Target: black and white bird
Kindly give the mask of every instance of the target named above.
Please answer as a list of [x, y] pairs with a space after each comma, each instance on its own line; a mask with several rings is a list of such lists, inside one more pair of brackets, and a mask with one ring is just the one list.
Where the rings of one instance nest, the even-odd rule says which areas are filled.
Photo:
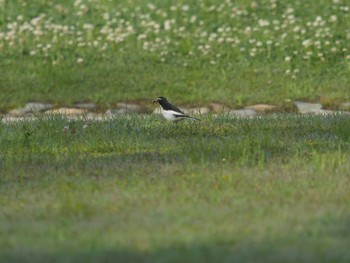
[[169, 121], [176, 122], [186, 119], [200, 121], [200, 119], [188, 116], [181, 110], [175, 106], [170, 103], [165, 97], [160, 96], [157, 100], [153, 101], [153, 103], [159, 102], [158, 103], [160, 104], [161, 108], [161, 112], [164, 117]]

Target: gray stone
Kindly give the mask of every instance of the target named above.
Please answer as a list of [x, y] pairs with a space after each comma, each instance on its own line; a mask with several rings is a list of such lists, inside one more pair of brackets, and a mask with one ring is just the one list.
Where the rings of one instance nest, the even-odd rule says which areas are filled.
[[7, 116], [12, 117], [20, 117], [24, 115], [23, 110], [21, 109], [14, 109], [10, 110], [7, 114]]
[[122, 108], [120, 109], [108, 109], [105, 113], [105, 115], [110, 117], [114, 115], [120, 115], [135, 114], [139, 114], [139, 112], [134, 112], [129, 109]]
[[297, 101], [296, 101], [292, 103], [298, 108], [299, 113], [304, 114], [311, 113], [315, 113], [319, 112], [322, 108], [322, 104], [318, 103], [312, 103]]
[[96, 111], [97, 109], [97, 108], [96, 104], [92, 103], [76, 103], [74, 106], [74, 108], [84, 109], [90, 111]]
[[52, 109], [52, 105], [47, 103], [35, 102], [28, 102], [25, 106], [24, 108], [20, 108], [11, 110], [7, 113], [8, 116], [15, 117], [19, 117], [27, 115], [33, 113], [37, 113], [42, 112], [47, 110]]
[[343, 110], [348, 111], [350, 111], [350, 102], [346, 102], [342, 104], [340, 108]]
[[257, 116], [257, 112], [255, 110], [251, 109], [241, 109], [239, 110], [233, 110], [228, 113], [232, 116], [239, 117], [253, 117]]
[[231, 109], [226, 106], [222, 104], [216, 103], [210, 103], [209, 105], [209, 109], [214, 113], [226, 113], [230, 111]]
[[62, 107], [64, 108], [60, 108], [51, 110], [44, 112], [47, 114], [59, 115], [72, 116], [79, 116], [83, 115], [87, 113], [87, 110], [83, 109], [73, 108], [68, 108]]
[[257, 112], [263, 113], [266, 112], [274, 110], [276, 107], [277, 106], [266, 104], [254, 104], [256, 105], [252, 105], [245, 107], [245, 109], [249, 109], [254, 110]]
[[52, 105], [48, 103], [36, 102], [28, 102], [22, 110], [23, 112], [23, 114], [33, 113], [45, 111], [51, 109], [52, 109]]
[[118, 112], [120, 113], [118, 114], [125, 113], [123, 114], [134, 113], [145, 113], [147, 112], [147, 108], [141, 105], [133, 103], [120, 102], [115, 106], [117, 106], [117, 110], [122, 110]]

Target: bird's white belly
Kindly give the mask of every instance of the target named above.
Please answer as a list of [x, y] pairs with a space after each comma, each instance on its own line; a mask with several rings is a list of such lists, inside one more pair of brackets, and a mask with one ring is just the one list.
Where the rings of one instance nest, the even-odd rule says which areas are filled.
[[180, 117], [175, 117], [174, 114], [175, 114], [179, 115], [180, 114], [174, 111], [166, 111], [162, 108], [161, 107], [161, 112], [164, 117], [165, 118], [170, 121], [174, 121], [177, 120], [177, 121], [182, 119], [181, 117], [179, 118]]

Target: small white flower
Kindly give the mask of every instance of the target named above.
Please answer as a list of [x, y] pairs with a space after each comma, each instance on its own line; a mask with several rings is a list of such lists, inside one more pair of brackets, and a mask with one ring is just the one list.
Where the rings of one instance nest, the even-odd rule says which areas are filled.
[[192, 17], [191, 15], [190, 22], [190, 23], [194, 23], [197, 19], [197, 17], [193, 15]]
[[259, 18], [258, 23], [260, 27], [265, 27], [270, 25], [270, 22], [268, 20], [260, 19]]
[[336, 22], [337, 20], [337, 16], [336, 15], [332, 15], [330, 18], [331, 23], [332, 22]]
[[84, 62], [83, 58], [78, 58], [77, 61], [78, 64], [82, 64]]
[[183, 5], [182, 8], [183, 11], [187, 12], [189, 10], [189, 6], [187, 5]]
[[147, 7], [151, 10], [155, 10], [156, 9], [155, 5], [154, 5], [150, 3], [146, 5], [148, 6]]
[[291, 57], [288, 56], [284, 58], [285, 62], [290, 62], [291, 61]]
[[312, 42], [312, 40], [311, 39], [307, 39], [303, 41], [302, 44], [304, 47], [308, 47], [311, 46]]

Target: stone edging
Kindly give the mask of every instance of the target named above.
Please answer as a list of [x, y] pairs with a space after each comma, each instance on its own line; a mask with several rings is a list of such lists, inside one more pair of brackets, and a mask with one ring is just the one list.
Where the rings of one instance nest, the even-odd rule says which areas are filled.
[[[93, 119], [100, 120], [123, 114], [160, 114], [160, 110], [158, 106], [152, 111], [142, 105], [134, 103], [129, 103], [121, 102], [117, 103], [115, 108], [109, 109], [103, 113], [97, 113], [97, 106], [92, 103], [83, 103], [77, 104], [72, 107], [53, 108], [52, 104], [37, 102], [29, 102], [22, 108], [12, 110], [2, 115], [2, 120], [8, 122], [25, 119], [35, 119], [36, 114], [55, 115], [61, 115], [74, 118], [81, 117], [88, 119]], [[298, 101], [294, 101], [286, 108], [268, 104], [257, 104], [248, 106], [242, 109], [232, 109], [222, 104], [216, 103], [209, 103], [208, 107], [188, 108], [181, 108], [187, 113], [191, 115], [203, 115], [211, 113], [218, 114], [225, 114], [237, 117], [253, 117], [265, 114], [283, 112], [293, 112], [301, 114], [328, 115], [339, 113], [350, 115], [350, 102], [343, 103], [340, 111], [327, 110], [322, 108], [322, 104], [318, 103], [313, 103]]]

